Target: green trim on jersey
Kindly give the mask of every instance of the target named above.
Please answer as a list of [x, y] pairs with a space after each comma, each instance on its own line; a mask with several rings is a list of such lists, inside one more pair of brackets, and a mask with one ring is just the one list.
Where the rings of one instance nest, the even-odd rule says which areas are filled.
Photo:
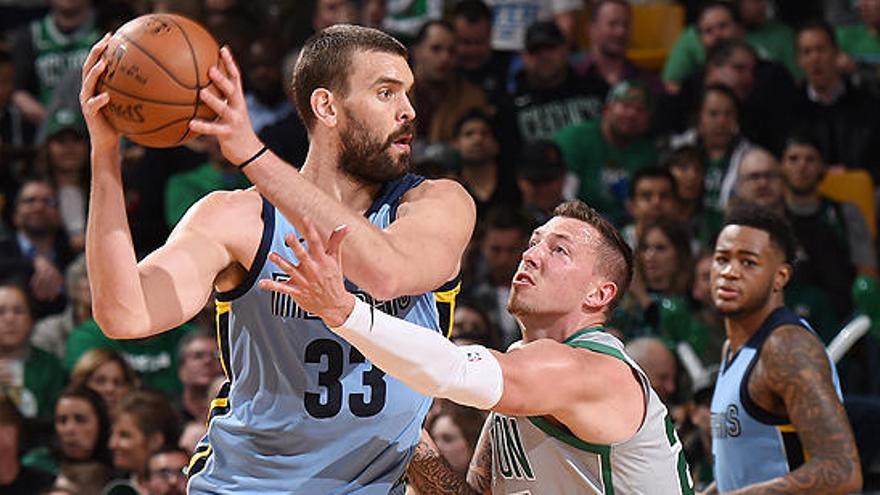
[[587, 349], [601, 354], [605, 354], [619, 359], [632, 368], [632, 366], [621, 351], [613, 347], [590, 341], [578, 341], [576, 342], [566, 342], [567, 345], [574, 347]]
[[[689, 473], [689, 469], [685, 457], [683, 445], [679, 453], [677, 463], [677, 470], [682, 494], [687, 495], [695, 495]], [[671, 417], [668, 413], [665, 418], [666, 432], [670, 447], [674, 446], [678, 441], [677, 434]]]
[[527, 417], [530, 422], [546, 434], [577, 449], [596, 454], [600, 456], [602, 467], [602, 476], [606, 495], [613, 495], [614, 491], [612, 477], [610, 453], [611, 455], [611, 446], [600, 444], [593, 444], [582, 440], [576, 437], [569, 432], [562, 429], [542, 417], [536, 416]]
[[563, 341], [564, 344], [568, 344], [579, 337], [586, 334], [600, 331], [604, 331], [604, 328], [600, 326], [596, 326], [594, 327], [589, 327], [578, 331], [571, 335]]

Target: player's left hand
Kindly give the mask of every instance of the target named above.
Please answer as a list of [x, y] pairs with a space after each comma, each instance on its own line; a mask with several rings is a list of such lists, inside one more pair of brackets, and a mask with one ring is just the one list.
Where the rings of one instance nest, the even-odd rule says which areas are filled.
[[338, 327], [344, 323], [354, 308], [354, 296], [345, 290], [341, 262], [341, 244], [348, 231], [347, 226], [343, 225], [334, 229], [325, 245], [311, 222], [304, 219], [303, 236], [308, 245], [307, 251], [295, 235], [290, 234], [285, 237], [286, 244], [290, 247], [298, 262], [296, 266], [277, 253], [271, 253], [268, 258], [283, 270], [291, 278], [284, 282], [266, 279], [259, 281], [259, 286], [263, 289], [291, 296], [301, 309], [319, 316], [330, 327]]
[[209, 75], [220, 96], [210, 89], [202, 89], [199, 93], [200, 99], [218, 115], [214, 121], [199, 119], [192, 119], [189, 124], [190, 129], [197, 133], [217, 136], [221, 150], [225, 158], [235, 165], [241, 164], [261, 149], [262, 145], [251, 124], [243, 91], [241, 75], [228, 46], [224, 46], [220, 51], [220, 67], [214, 66], [209, 69]]

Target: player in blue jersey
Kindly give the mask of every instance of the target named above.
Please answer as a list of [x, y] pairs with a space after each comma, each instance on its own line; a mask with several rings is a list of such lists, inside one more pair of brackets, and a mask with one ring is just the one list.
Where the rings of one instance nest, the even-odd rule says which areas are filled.
[[820, 340], [807, 324], [784, 306], [783, 290], [791, 275], [796, 244], [791, 228], [782, 216], [755, 206], [743, 205], [730, 212], [716, 243], [711, 270], [711, 287], [714, 304], [724, 317], [727, 337], [711, 406], [712, 447], [715, 464], [716, 485], [710, 492], [745, 494], [771, 493], [800, 494], [833, 494], [859, 491], [862, 481], [859, 459], [850, 425], [843, 407], [835, 369]]
[[294, 72], [293, 87], [298, 111], [310, 132], [310, 150], [300, 172], [265, 150], [250, 127], [239, 74], [227, 47], [220, 54], [225, 72], [212, 67], [211, 76], [224, 97], [201, 96], [219, 115], [216, 121], [192, 123], [193, 131], [216, 136], [226, 159], [242, 167], [256, 188], [210, 194], [191, 207], [164, 245], [138, 264], [126, 218], [119, 161], [119, 135], [99, 113], [110, 97], [95, 92], [96, 82], [106, 67], [100, 57], [108, 38], [94, 46], [85, 65], [81, 101], [92, 143], [92, 191], [87, 234], [87, 255], [95, 318], [106, 334], [114, 338], [141, 338], [161, 332], [191, 319], [215, 293], [221, 363], [229, 380], [213, 403], [207, 432], [190, 464], [190, 493], [395, 493], [403, 490], [400, 481], [430, 401], [387, 375], [291, 300], [258, 289], [254, 282], [264, 278], [284, 279], [284, 273], [266, 255], [299, 241], [302, 219], [308, 219], [326, 236], [341, 222], [350, 227], [343, 262], [347, 289], [365, 301], [406, 320], [439, 330], [433, 291], [455, 276], [474, 224], [474, 204], [464, 189], [450, 180], [429, 181], [407, 173], [415, 113], [406, 94], [414, 82], [403, 45], [381, 31], [351, 26], [335, 26], [318, 33], [305, 44]]

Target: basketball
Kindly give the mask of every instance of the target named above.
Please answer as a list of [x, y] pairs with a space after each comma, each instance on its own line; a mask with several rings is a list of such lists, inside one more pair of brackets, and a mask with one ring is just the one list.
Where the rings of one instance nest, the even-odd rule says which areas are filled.
[[138, 17], [120, 27], [111, 38], [103, 55], [108, 67], [97, 85], [97, 91], [109, 93], [109, 103], [101, 109], [112, 126], [132, 141], [145, 146], [162, 148], [180, 145], [196, 136], [187, 125], [192, 118], [212, 120], [217, 115], [199, 99], [199, 90], [212, 86], [207, 70], [219, 61], [219, 48], [217, 42], [200, 24], [181, 16], [168, 14], [152, 14]]

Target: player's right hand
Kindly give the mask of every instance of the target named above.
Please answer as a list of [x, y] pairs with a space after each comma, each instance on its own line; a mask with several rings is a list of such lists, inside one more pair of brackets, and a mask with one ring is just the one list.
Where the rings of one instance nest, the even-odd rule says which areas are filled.
[[97, 83], [106, 68], [107, 63], [102, 56], [110, 40], [111, 33], [108, 33], [92, 47], [83, 66], [82, 79], [82, 86], [79, 98], [82, 111], [89, 133], [93, 150], [108, 146], [117, 146], [121, 134], [111, 126], [100, 110], [109, 103], [109, 94], [105, 92], [96, 93]]

